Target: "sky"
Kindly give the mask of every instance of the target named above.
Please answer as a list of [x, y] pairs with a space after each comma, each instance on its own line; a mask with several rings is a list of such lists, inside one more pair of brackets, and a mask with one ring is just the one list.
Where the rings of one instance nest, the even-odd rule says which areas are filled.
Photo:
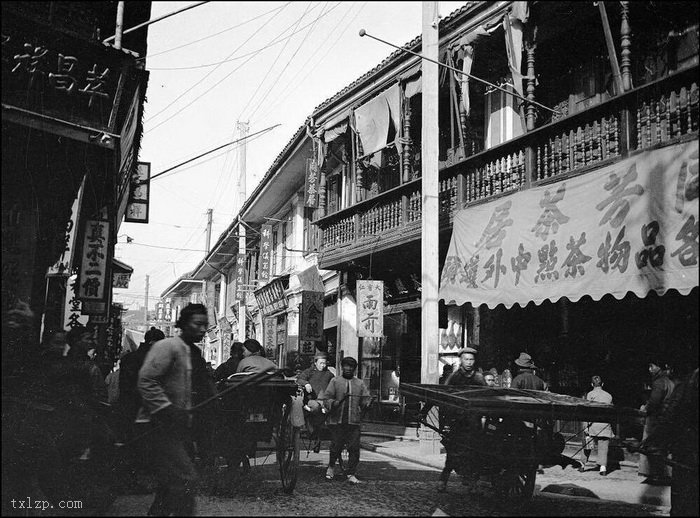
[[[360, 30], [400, 46], [421, 34], [422, 2], [303, 2], [227, 2], [208, 2], [149, 26], [146, 68], [150, 73], [144, 108], [144, 131], [139, 160], [151, 163], [151, 176], [238, 138], [237, 121], [248, 122], [248, 134], [261, 133], [246, 140], [246, 193], [250, 194], [277, 156], [316, 107], [381, 62], [396, 49], [358, 34]], [[135, 268], [128, 289], [114, 289], [114, 301], [123, 303], [126, 309], [139, 309], [145, 303], [147, 275], [149, 308], [153, 309], [162, 292], [182, 275], [191, 272], [203, 258], [206, 245], [207, 209], [213, 209], [212, 246], [236, 215], [243, 201], [236, 195], [241, 147], [237, 143], [152, 180], [148, 224], [121, 223], [114, 257]], [[196, 2], [159, 2], [152, 3], [151, 20]], [[439, 14], [444, 17], [462, 6], [465, 2], [439, 2]]]

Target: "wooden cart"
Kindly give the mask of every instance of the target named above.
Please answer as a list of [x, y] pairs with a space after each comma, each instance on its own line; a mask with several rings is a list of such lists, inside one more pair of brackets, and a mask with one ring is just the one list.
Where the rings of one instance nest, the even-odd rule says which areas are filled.
[[[580, 466], [577, 461], [563, 455], [565, 440], [562, 435], [553, 431], [554, 420], [606, 422], [613, 423], [638, 418], [641, 414], [638, 410], [593, 402], [578, 398], [541, 391], [491, 387], [469, 387], [402, 383], [400, 389], [403, 395], [423, 403], [425, 410], [419, 414], [419, 422], [440, 434], [447, 453], [451, 457], [456, 471], [462, 475], [471, 475], [490, 483], [493, 489], [513, 500], [523, 502], [530, 499], [534, 490], [538, 465]], [[439, 411], [426, 411], [433, 406], [439, 407]]]

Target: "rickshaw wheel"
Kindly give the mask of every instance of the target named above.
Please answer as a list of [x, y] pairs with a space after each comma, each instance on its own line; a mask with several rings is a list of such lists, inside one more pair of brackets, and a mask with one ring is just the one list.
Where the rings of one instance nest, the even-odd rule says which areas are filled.
[[530, 500], [534, 492], [537, 466], [523, 466], [504, 469], [498, 476], [496, 484], [500, 491], [509, 501], [517, 503], [525, 503]]
[[277, 440], [277, 459], [279, 466], [282, 485], [285, 493], [290, 493], [294, 490], [297, 480], [297, 475], [301, 442], [300, 433], [300, 428], [293, 426], [291, 418], [291, 402], [284, 404]]

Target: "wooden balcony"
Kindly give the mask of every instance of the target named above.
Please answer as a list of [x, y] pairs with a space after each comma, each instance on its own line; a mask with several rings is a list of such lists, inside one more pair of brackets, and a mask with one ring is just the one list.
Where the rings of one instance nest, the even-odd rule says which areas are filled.
[[[698, 67], [695, 66], [631, 90], [588, 109], [555, 121], [496, 147], [475, 154], [440, 171], [439, 184], [440, 231], [449, 230], [457, 210], [538, 185], [556, 182], [620, 160], [636, 152], [698, 138]], [[323, 269], [337, 269], [344, 262], [415, 240], [419, 240], [421, 231], [421, 178], [403, 184], [379, 195], [316, 221], [321, 234], [319, 263]]]

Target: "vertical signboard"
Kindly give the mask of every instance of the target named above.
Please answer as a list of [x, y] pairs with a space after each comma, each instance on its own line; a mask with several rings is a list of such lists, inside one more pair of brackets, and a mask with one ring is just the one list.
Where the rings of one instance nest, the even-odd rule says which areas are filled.
[[265, 356], [275, 362], [277, 354], [277, 343], [276, 339], [277, 335], [277, 320], [275, 316], [271, 318], [266, 318], [264, 325], [264, 340]]
[[357, 333], [358, 337], [383, 337], [383, 281], [361, 280], [357, 280]]
[[299, 339], [302, 341], [322, 341], [323, 337], [324, 297], [324, 292], [303, 291], [299, 315]]
[[246, 282], [245, 272], [246, 270], [246, 254], [239, 253], [237, 257], [236, 264], [236, 291], [235, 300], [245, 301], [246, 286], [244, 286]]
[[105, 284], [109, 254], [108, 245], [110, 226], [109, 221], [99, 220], [87, 220], [85, 224], [82, 260], [80, 269], [78, 291], [79, 297], [83, 302], [83, 314], [106, 314], [106, 295]]
[[270, 265], [272, 246], [272, 225], [266, 225], [261, 226], [261, 237], [258, 279], [261, 285], [269, 282], [270, 276]]
[[305, 191], [304, 206], [314, 208], [318, 207], [319, 181], [319, 172], [317, 162], [313, 159], [306, 159], [306, 166]]
[[82, 181], [72, 207], [71, 215], [66, 227], [64, 239], [65, 239], [65, 247], [60, 257], [56, 263], [48, 269], [47, 275], [59, 275], [61, 274], [70, 275], [71, 271], [73, 252], [75, 248], [75, 244], [77, 229], [77, 224], [79, 217], [82, 198], [85, 182], [85, 176]]
[[139, 162], [136, 169], [136, 174], [132, 177], [124, 222], [148, 223], [149, 215], [150, 181], [150, 173], [151, 163]]

